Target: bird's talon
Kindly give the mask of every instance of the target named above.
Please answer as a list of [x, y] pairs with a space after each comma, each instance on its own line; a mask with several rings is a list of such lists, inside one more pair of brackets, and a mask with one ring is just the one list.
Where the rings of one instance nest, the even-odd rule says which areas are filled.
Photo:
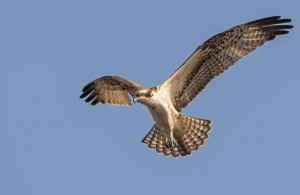
[[170, 149], [177, 146], [177, 142], [174, 138], [173, 135], [167, 135], [165, 139], [165, 143], [167, 148]]

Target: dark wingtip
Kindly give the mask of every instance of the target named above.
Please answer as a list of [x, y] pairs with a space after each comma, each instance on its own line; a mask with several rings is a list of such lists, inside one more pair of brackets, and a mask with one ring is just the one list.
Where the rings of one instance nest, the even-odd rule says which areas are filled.
[[101, 101], [97, 98], [96, 98], [92, 101], [91, 105], [95, 106], [95, 105], [99, 103]]
[[81, 94], [79, 98], [82, 99], [85, 97], [84, 94]]
[[281, 16], [273, 16], [269, 17], [263, 18], [256, 20], [246, 23], [248, 25], [255, 25], [264, 26], [278, 24], [287, 23], [292, 21], [292, 20], [288, 18], [286, 19], [281, 19]]
[[279, 16], [270, 16], [272, 17], [268, 17], [257, 20], [247, 23], [247, 25], [258, 27], [260, 29], [267, 35], [266, 40], [268, 41], [273, 40], [276, 36], [280, 35], [284, 35], [289, 33], [289, 29], [291, 29], [295, 26], [286, 24], [284, 23], [288, 23], [292, 21], [291, 19], [281, 19], [281, 17]]
[[276, 35], [281, 35], [288, 34], [290, 32], [286, 30], [278, 30], [277, 32], [276, 30]]
[[95, 92], [94, 91], [91, 93], [90, 94], [85, 101], [88, 102], [92, 101], [96, 96]]
[[287, 23], [293, 21], [290, 19], [279, 19], [277, 20], [276, 20], [272, 22], [268, 23], [269, 24], [278, 24]]
[[93, 84], [95, 82], [91, 82], [89, 83], [85, 86], [84, 87], [82, 90], [82, 92], [84, 92], [90, 88]]
[[281, 16], [269, 16], [271, 17], [267, 17], [255, 20], [247, 23], [247, 24], [251, 25], [254, 24], [258, 24], [266, 22], [271, 21], [277, 20], [281, 18]]

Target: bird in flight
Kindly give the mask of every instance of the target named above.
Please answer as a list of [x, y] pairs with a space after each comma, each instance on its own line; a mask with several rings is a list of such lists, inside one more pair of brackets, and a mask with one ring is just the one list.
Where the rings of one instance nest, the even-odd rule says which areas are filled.
[[150, 149], [155, 149], [159, 153], [174, 157], [190, 155], [195, 150], [204, 145], [204, 141], [208, 138], [208, 134], [211, 129], [211, 121], [185, 115], [180, 113], [206, 86], [211, 80], [222, 73], [240, 59], [268, 41], [272, 40], [278, 35], [289, 34], [288, 30], [294, 26], [285, 24], [291, 22], [291, 19], [283, 19], [279, 16], [273, 16], [253, 21], [236, 26], [212, 37], [199, 46], [185, 62], [164, 82], [152, 88], [146, 88], [134, 82], [118, 76], [105, 76], [97, 79], [87, 84], [83, 89], [80, 98], [84, 98], [93, 105], [100, 103], [104, 104], [123, 105], [131, 106], [130, 94], [135, 102], [141, 103], [147, 107], [155, 123], [149, 132], [141, 142], [148, 145]]

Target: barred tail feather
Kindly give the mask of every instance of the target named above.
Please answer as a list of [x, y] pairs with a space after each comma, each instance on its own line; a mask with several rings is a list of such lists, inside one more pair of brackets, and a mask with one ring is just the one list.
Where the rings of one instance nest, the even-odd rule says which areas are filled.
[[166, 132], [158, 128], [156, 124], [155, 124], [149, 132], [144, 138], [141, 143], [148, 144], [149, 148], [152, 149], [156, 149], [156, 150], [159, 154], [164, 153], [164, 155], [169, 156], [171, 155], [178, 158], [179, 154], [178, 148], [175, 147], [171, 148], [172, 149], [166, 147], [165, 140], [166, 135], [165, 134]]
[[174, 131], [174, 138], [176, 139], [177, 145], [169, 148], [165, 142], [166, 134], [164, 130], [158, 128], [156, 123], [142, 141], [142, 143], [147, 144], [150, 149], [155, 149], [159, 154], [164, 153], [164, 155], [169, 156], [171, 155], [176, 158], [180, 155], [183, 156], [190, 155], [193, 150], [197, 150], [200, 146], [204, 145], [204, 141], [208, 138], [208, 133], [211, 129], [210, 124], [212, 123], [208, 120], [201, 119], [190, 117], [185, 115], [179, 114], [178, 121], [181, 125], [183, 127]]
[[143, 138], [142, 143], [147, 144], [150, 142], [153, 136], [154, 132], [156, 128], [156, 123], [151, 129], [147, 135]]
[[196, 150], [198, 150], [200, 146], [204, 145], [204, 141], [208, 138], [208, 133], [211, 129], [210, 124], [211, 126], [211, 121], [208, 120], [195, 118], [180, 114], [179, 116], [179, 120], [182, 124], [184, 128], [184, 134], [179, 139], [183, 140], [182, 141], [180, 147], [185, 148], [186, 148], [186, 153], [187, 155], [191, 154], [191, 151]]

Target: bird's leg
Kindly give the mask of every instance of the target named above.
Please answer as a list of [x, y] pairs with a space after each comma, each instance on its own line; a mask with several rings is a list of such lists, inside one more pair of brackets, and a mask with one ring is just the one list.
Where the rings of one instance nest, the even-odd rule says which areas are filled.
[[177, 146], [177, 142], [174, 137], [173, 132], [172, 130], [170, 133], [170, 135], [172, 146], [172, 147]]
[[166, 135], [165, 139], [166, 147], [169, 149], [177, 145], [177, 141], [175, 139], [173, 133], [173, 129], [170, 131], [166, 131]]

